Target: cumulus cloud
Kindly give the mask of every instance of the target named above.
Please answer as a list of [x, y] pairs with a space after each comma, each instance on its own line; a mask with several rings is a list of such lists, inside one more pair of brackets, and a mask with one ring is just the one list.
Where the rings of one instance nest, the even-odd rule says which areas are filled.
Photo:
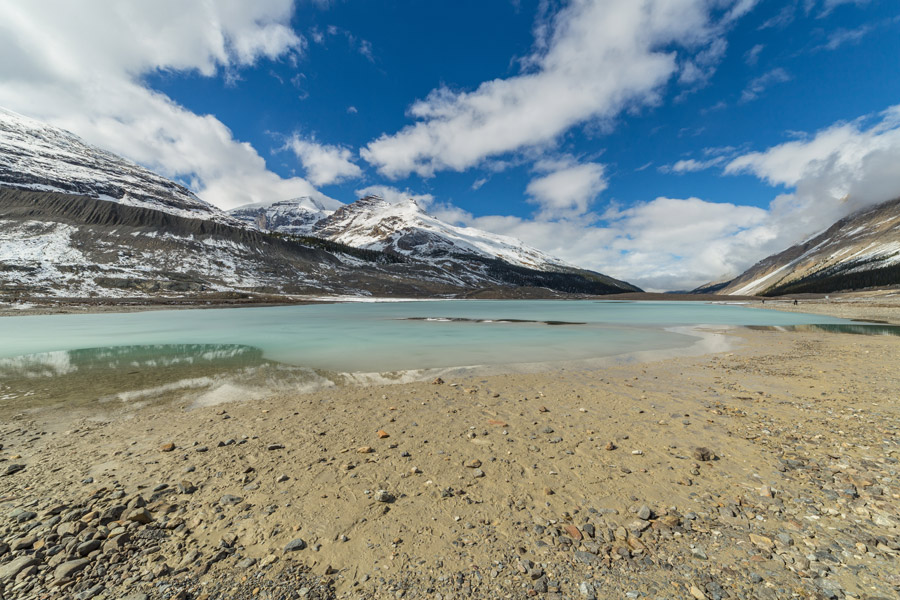
[[586, 163], [584, 164], [566, 164], [530, 181], [526, 189], [530, 201], [540, 206], [542, 214], [552, 218], [570, 213], [581, 214], [586, 212], [591, 202], [608, 186], [604, 165], [597, 163]]
[[261, 201], [304, 195], [323, 197], [310, 182], [300, 178], [282, 178], [268, 170], [263, 159], [249, 144], [238, 142], [228, 128], [212, 115], [197, 115], [143, 84], [143, 75], [163, 71], [193, 72], [208, 77], [223, 72], [227, 74], [261, 60], [294, 59], [304, 50], [305, 40], [290, 28], [293, 0], [268, 0], [250, 3], [237, 0], [186, 3], [175, 0], [105, 2], [101, 0], [86, 0], [76, 3], [61, 0], [47, 0], [40, 2], [3, 2], [0, 34], [0, 105], [68, 129], [90, 142], [139, 162], [166, 176], [186, 181], [205, 199], [224, 208]]
[[678, 199], [661, 197], [623, 210], [612, 209], [603, 215], [587, 214], [568, 219], [528, 219], [510, 216], [475, 216], [454, 206], [436, 205], [432, 212], [438, 217], [452, 222], [518, 238], [526, 243], [574, 264], [629, 281], [649, 291], [691, 289], [709, 281], [738, 273], [760, 258], [760, 249], [774, 248], [772, 231], [767, 227], [767, 211], [758, 208], [708, 202], [696, 198]]
[[521, 61], [526, 70], [521, 75], [484, 82], [473, 91], [458, 91], [442, 86], [411, 106], [408, 114], [418, 121], [393, 134], [384, 134], [364, 147], [360, 155], [387, 177], [398, 178], [414, 173], [427, 177], [442, 169], [461, 171], [489, 159], [526, 148], [552, 145], [561, 134], [579, 124], [613, 119], [623, 110], [659, 103], [663, 86], [680, 70], [679, 51], [694, 71], [685, 77], [693, 83], [708, 76], [708, 71], [724, 51], [721, 29], [757, 4], [751, 0], [645, 0], [609, 0], [602, 2], [574, 0], [556, 14], [538, 21], [534, 53]]
[[306, 139], [295, 133], [288, 141], [285, 147], [292, 151], [302, 163], [309, 181], [318, 186], [331, 184], [350, 179], [359, 178], [362, 174], [362, 169], [352, 161], [354, 154], [350, 149], [340, 146], [320, 144], [313, 139]]
[[753, 152], [737, 157], [726, 166], [725, 172], [729, 174], [750, 173], [772, 184], [793, 188], [794, 192], [780, 197], [773, 205], [779, 212], [793, 214], [801, 222], [810, 224], [805, 228], [811, 233], [856, 210], [900, 196], [900, 115], [900, 104], [883, 111], [874, 122], [869, 118], [863, 118], [847, 123], [838, 123], [820, 131], [810, 138], [788, 142], [771, 148], [763, 152]]

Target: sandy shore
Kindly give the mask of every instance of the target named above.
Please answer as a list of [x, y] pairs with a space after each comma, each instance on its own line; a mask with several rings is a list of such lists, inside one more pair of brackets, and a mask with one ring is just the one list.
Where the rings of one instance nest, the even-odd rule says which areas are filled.
[[[737, 330], [739, 347], [730, 353], [619, 366], [602, 370], [506, 375], [409, 384], [339, 388], [190, 410], [180, 406], [105, 407], [80, 415], [51, 411], [1, 415], [0, 433], [0, 511], [0, 598], [528, 598], [895, 598], [900, 592], [900, 454], [900, 382], [897, 337]], [[897, 307], [877, 305], [840, 305], [841, 316], [897, 322]], [[835, 311], [833, 301], [815, 309]]]

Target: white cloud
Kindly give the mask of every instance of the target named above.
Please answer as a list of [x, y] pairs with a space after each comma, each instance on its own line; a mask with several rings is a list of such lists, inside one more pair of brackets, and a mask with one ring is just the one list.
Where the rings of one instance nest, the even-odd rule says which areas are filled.
[[755, 66], [758, 62], [760, 54], [765, 47], [765, 45], [761, 44], [755, 44], [750, 50], [746, 52], [744, 56], [745, 62], [748, 66]]
[[361, 168], [352, 161], [354, 154], [350, 149], [339, 146], [319, 144], [313, 139], [305, 139], [296, 134], [288, 140], [285, 147], [293, 151], [302, 164], [310, 182], [317, 186], [326, 185], [360, 177], [362, 173]]
[[759, 28], [760, 29], [776, 28], [781, 29], [792, 23], [796, 19], [797, 5], [796, 0], [795, 2], [786, 4], [774, 15], [765, 21]]
[[823, 227], [855, 210], [900, 196], [900, 116], [900, 104], [883, 112], [875, 123], [866, 128], [866, 118], [847, 123], [838, 123], [820, 131], [812, 138], [788, 142], [761, 152], [748, 153], [731, 161], [724, 171], [729, 174], [751, 173], [773, 185], [781, 185], [795, 189], [794, 193], [783, 196], [776, 203], [776, 208], [783, 212], [802, 215], [801, 221], [809, 223], [806, 234]]
[[835, 50], [844, 45], [850, 43], [857, 43], [863, 38], [874, 30], [873, 25], [864, 25], [857, 28], [848, 30], [841, 28], [831, 33], [828, 37], [827, 42], [820, 47], [829, 50]]
[[693, 159], [686, 159], [680, 160], [671, 165], [663, 165], [658, 168], [659, 172], [681, 174], [692, 172], [697, 172], [715, 167], [723, 163], [726, 159], [720, 156], [712, 159], [700, 161]]
[[144, 86], [142, 76], [159, 71], [195, 72], [208, 77], [224, 71], [232, 81], [238, 80], [233, 71], [263, 60], [292, 59], [304, 50], [305, 41], [289, 27], [293, 6], [292, 0], [194, 2], [122, 0], [118, 2], [47, 0], [40, 2], [1, 2], [0, 44], [0, 104], [15, 111], [32, 116], [70, 130], [92, 143], [141, 163], [166, 176], [190, 181], [201, 197], [224, 208], [259, 201], [304, 195], [322, 196], [309, 182], [300, 178], [282, 178], [267, 169], [264, 161], [250, 145], [235, 140], [230, 130], [213, 116], [196, 114]]
[[[557, 220], [541, 213], [531, 220], [509, 216], [474, 216], [451, 205], [435, 205], [433, 211], [440, 218], [518, 238], [531, 245], [574, 264], [624, 279], [649, 290], [691, 289], [703, 283], [731, 278], [766, 256], [782, 250], [822, 230], [849, 213], [900, 195], [900, 104], [883, 112], [873, 123], [869, 117], [850, 123], [839, 123], [803, 139], [730, 159], [737, 149], [729, 147], [705, 149], [704, 154], [715, 157], [717, 165], [728, 159], [725, 174], [751, 173], [769, 183], [793, 188], [789, 192], [774, 197], [767, 208], [711, 202], [696, 198], [679, 199], [663, 197], [622, 210], [613, 207], [602, 215], [587, 213]], [[703, 167], [703, 161], [685, 160], [678, 169], [683, 172]]]
[[433, 195], [416, 193], [407, 188], [403, 190], [391, 186], [378, 184], [379, 185], [371, 185], [361, 189], [356, 190], [355, 193], [358, 197], [363, 197], [372, 195], [380, 197], [386, 201], [393, 204], [414, 200], [419, 204], [424, 207], [431, 205], [434, 201]]
[[[609, 0], [602, 2], [575, 0], [549, 19], [538, 22], [534, 53], [521, 61], [527, 70], [518, 76], [484, 82], [476, 90], [459, 92], [442, 86], [411, 106], [409, 114], [419, 121], [394, 134], [385, 134], [369, 143], [360, 154], [383, 174], [394, 179], [414, 173], [427, 177], [440, 170], [463, 170], [489, 159], [522, 149], [553, 144], [560, 134], [579, 124], [612, 119], [623, 110], [659, 103], [663, 86], [679, 71], [679, 48], [689, 58], [718, 47], [722, 26], [750, 9], [756, 2], [720, 0], [713, 2], [705, 0]], [[716, 23], [710, 7], [716, 7], [721, 19]], [[713, 50], [708, 61], [725, 50]]]
[[525, 189], [530, 201], [540, 206], [542, 215], [553, 217], [574, 213], [581, 214], [587, 211], [591, 202], [608, 186], [604, 165], [597, 163], [586, 163], [584, 164], [568, 164], [553, 170], [548, 174], [531, 180]]
[[756, 99], [772, 86], [780, 83], [784, 83], [792, 79], [791, 75], [784, 69], [779, 67], [771, 70], [756, 78], [751, 81], [742, 93], [741, 98], [741, 102], [749, 102]]
[[431, 212], [442, 219], [518, 238], [526, 243], [574, 264], [626, 280], [650, 291], [690, 289], [727, 274], [735, 274], [760, 258], [760, 248], [770, 249], [773, 235], [767, 228], [765, 209], [707, 202], [696, 198], [682, 199], [659, 198], [621, 211], [611, 210], [601, 218], [591, 215], [559, 220], [529, 219], [507, 216], [490, 216], [476, 217], [453, 206], [437, 205]]

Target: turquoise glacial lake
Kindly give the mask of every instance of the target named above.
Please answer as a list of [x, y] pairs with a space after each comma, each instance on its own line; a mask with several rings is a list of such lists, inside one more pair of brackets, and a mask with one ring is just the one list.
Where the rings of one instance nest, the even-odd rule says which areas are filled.
[[342, 303], [276, 307], [151, 311], [114, 314], [78, 314], [0, 318], [0, 402], [27, 398], [50, 400], [116, 398], [126, 400], [182, 388], [196, 389], [199, 395], [222, 385], [224, 379], [240, 393], [269, 386], [274, 380], [290, 387], [340, 383], [335, 374], [417, 372], [428, 373], [451, 368], [505, 368], [517, 365], [584, 366], [601, 359], [674, 355], [686, 352], [722, 350], [702, 330], [727, 326], [770, 326], [849, 325], [847, 321], [828, 317], [698, 302], [541, 301], [422, 301], [379, 303]]

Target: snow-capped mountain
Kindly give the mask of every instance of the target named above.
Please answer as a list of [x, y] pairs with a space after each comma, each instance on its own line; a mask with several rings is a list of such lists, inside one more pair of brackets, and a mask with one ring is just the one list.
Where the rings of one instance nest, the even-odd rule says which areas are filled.
[[162, 211], [179, 217], [204, 219], [222, 223], [237, 224], [226, 213], [200, 199], [186, 188], [123, 158], [87, 144], [70, 132], [0, 108], [0, 186], [35, 191], [60, 192]]
[[900, 284], [900, 198], [864, 210], [840, 220], [823, 232], [778, 254], [766, 258], [726, 285], [719, 293], [735, 295], [777, 295], [795, 293], [821, 293]]
[[[581, 269], [526, 245], [517, 239], [476, 229], [451, 225], [429, 214], [414, 200], [391, 204], [378, 196], [368, 196], [353, 203], [330, 208], [305, 198], [256, 207], [244, 207], [230, 211], [232, 216], [261, 229], [286, 234], [317, 237], [351, 247], [372, 250], [427, 263], [455, 275], [463, 285], [476, 285], [484, 280], [509, 283], [521, 279], [521, 274], [513, 274], [509, 269], [560, 275], [574, 275], [587, 278], [600, 289], [606, 288], [610, 291], [640, 291], [636, 287], [601, 274]], [[531, 285], [541, 285], [536, 279]]]
[[324, 200], [318, 200], [308, 197], [301, 197], [295, 199], [285, 200], [264, 204], [252, 204], [239, 207], [228, 211], [231, 216], [247, 224], [260, 230], [299, 236], [312, 235], [314, 225], [331, 214], [343, 204], [336, 201], [329, 203]]
[[400, 203], [390, 203], [376, 196], [368, 196], [351, 204], [343, 206], [313, 227], [315, 235], [354, 247], [367, 248], [437, 262], [444, 261], [454, 255], [474, 255], [503, 261], [513, 265], [541, 271], [578, 268], [530, 247], [515, 238], [494, 234], [473, 228], [456, 227], [426, 213], [416, 201], [411, 199]]

